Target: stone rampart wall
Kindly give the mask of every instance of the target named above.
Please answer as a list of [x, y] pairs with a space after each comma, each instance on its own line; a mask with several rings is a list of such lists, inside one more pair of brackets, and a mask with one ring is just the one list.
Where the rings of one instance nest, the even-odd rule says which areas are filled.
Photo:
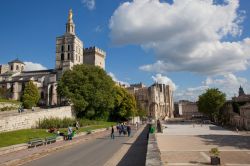
[[48, 109], [39, 109], [39, 111], [37, 110], [34, 112], [25, 113], [9, 115], [7, 116], [0, 116], [0, 132], [4, 132], [9, 131], [24, 129], [35, 128], [39, 121], [45, 118], [60, 118], [62, 119], [66, 117], [69, 118], [74, 118], [74, 114], [70, 105], [65, 107], [60, 107]]

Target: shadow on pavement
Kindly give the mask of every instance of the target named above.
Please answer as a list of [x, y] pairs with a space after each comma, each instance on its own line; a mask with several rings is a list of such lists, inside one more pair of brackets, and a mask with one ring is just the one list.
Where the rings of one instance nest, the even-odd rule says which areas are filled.
[[225, 129], [219, 126], [209, 126], [209, 129], [212, 130], [219, 130], [224, 131]]
[[246, 149], [250, 150], [250, 136], [236, 135], [200, 135], [196, 137], [198, 137], [202, 138], [205, 143], [205, 144], [210, 145], [215, 145], [219, 147], [221, 147], [230, 146], [235, 148]]
[[148, 127], [149, 126], [145, 127], [141, 134], [140, 134], [136, 140], [132, 145], [128, 151], [121, 160], [118, 164], [118, 166], [126, 166], [130, 165], [141, 166], [145, 166], [146, 157], [147, 149], [147, 141]]

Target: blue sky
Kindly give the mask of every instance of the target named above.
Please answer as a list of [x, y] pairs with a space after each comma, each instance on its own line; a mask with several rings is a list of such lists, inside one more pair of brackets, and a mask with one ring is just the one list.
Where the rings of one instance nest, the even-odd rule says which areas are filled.
[[[118, 80], [130, 83], [142, 82], [150, 86], [154, 81], [152, 75], [156, 81], [172, 84], [176, 87], [175, 95], [176, 99], [186, 99], [195, 100], [199, 94], [209, 87], [218, 87], [230, 97], [237, 93], [239, 84], [244, 86], [246, 92], [250, 92], [249, 79], [249, 67], [248, 62], [250, 54], [243, 51], [249, 51], [249, 43], [243, 43], [244, 39], [250, 37], [250, 19], [249, 17], [250, 1], [245, 0], [239, 1], [233, 0], [231, 5], [224, 1], [220, 0], [214, 1], [194, 9], [192, 5], [186, 4], [187, 9], [182, 11], [181, 8], [184, 2], [180, 0], [172, 1], [164, 1], [154, 0], [154, 3], [147, 0], [137, 0], [133, 1], [119, 0], [39, 0], [27, 0], [23, 1], [15, 0], [2, 0], [0, 7], [1, 14], [0, 17], [1, 22], [0, 31], [0, 64], [4, 64], [13, 59], [18, 58], [23, 61], [37, 63], [41, 64], [47, 68], [54, 68], [55, 62], [55, 41], [56, 37], [64, 34], [69, 9], [72, 8], [73, 12], [73, 18], [76, 25], [76, 34], [84, 43], [84, 47], [95, 46], [107, 51], [106, 68], [107, 72], [112, 72]], [[203, 53], [195, 55], [197, 51], [209, 49], [210, 44], [216, 43], [220, 42], [243, 42], [236, 46], [228, 46], [215, 52], [216, 56], [211, 55], [212, 58], [206, 58], [211, 54]], [[197, 27], [202, 24], [201, 29], [197, 28], [199, 32], [192, 34], [192, 30], [197, 23]], [[177, 40], [177, 44], [171, 40], [161, 37], [165, 35]], [[200, 15], [204, 14], [204, 17], [196, 18], [197, 13], [191, 13], [194, 11], [199, 12]], [[214, 7], [218, 8], [218, 13], [209, 14], [209, 12], [214, 10]], [[205, 43], [205, 47], [199, 48], [197, 43]], [[201, 19], [205, 20], [209, 18], [210, 22], [206, 22], [198, 21]], [[206, 36], [207, 31], [216, 37]], [[226, 31], [224, 35], [219, 34], [218, 29], [223, 32]], [[225, 10], [220, 10], [218, 6], [224, 6]], [[185, 17], [185, 13], [190, 16], [193, 20]], [[221, 19], [223, 23], [217, 23], [217, 19]], [[236, 25], [229, 25], [229, 23], [235, 23]], [[223, 67], [218, 67], [220, 62]], [[229, 54], [235, 50], [235, 54]], [[157, 61], [161, 61], [161, 63], [156, 64]], [[179, 36], [182, 32], [184, 36]], [[182, 55], [187, 52], [187, 56]], [[173, 14], [169, 16], [168, 12]], [[166, 18], [166, 24], [163, 23]], [[174, 22], [170, 22], [173, 18]], [[228, 61], [226, 59], [233, 59]]]

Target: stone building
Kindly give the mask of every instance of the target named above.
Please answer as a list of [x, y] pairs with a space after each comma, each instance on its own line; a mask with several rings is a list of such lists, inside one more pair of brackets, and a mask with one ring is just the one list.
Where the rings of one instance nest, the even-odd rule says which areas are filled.
[[172, 88], [168, 85], [155, 83], [149, 87], [148, 87], [141, 83], [137, 84], [135, 84], [129, 85], [131, 86], [126, 89], [135, 96], [137, 103], [139, 107], [140, 108], [146, 111], [149, 117], [156, 119], [161, 119], [172, 118], [173, 116], [173, 111], [174, 107], [173, 102], [173, 92]]
[[66, 25], [66, 31], [63, 35], [56, 38], [56, 47], [55, 69], [44, 70], [34, 71], [24, 71], [25, 65], [23, 62], [17, 59], [6, 64], [0, 65], [0, 87], [7, 89], [11, 92], [9, 98], [15, 100], [19, 100], [23, 92], [26, 83], [32, 80], [38, 88], [40, 92], [41, 99], [39, 100], [40, 105], [44, 105], [51, 106], [59, 104], [59, 100], [57, 94], [56, 87], [57, 89], [57, 82], [60, 78], [63, 72], [70, 69], [75, 65], [82, 64], [89, 64], [101, 67], [101, 68], [105, 69], [105, 63], [106, 53], [102, 50], [94, 46], [94, 47], [85, 48], [83, 43], [77, 36], [75, 32], [75, 25], [73, 21], [73, 14], [71, 9], [68, 15], [68, 19]]
[[226, 123], [228, 123], [232, 126], [236, 127], [240, 129], [250, 130], [250, 96], [249, 94], [245, 94], [243, 89], [241, 86], [239, 89], [239, 93], [238, 97], [233, 97], [232, 100], [229, 101], [225, 103], [223, 111], [224, 117], [226, 117]]
[[198, 112], [198, 107], [196, 102], [192, 102], [187, 100], [181, 100], [177, 103], [175, 103], [175, 113], [176, 115], [185, 119], [186, 119], [190, 120], [189, 119], [202, 117], [203, 115], [202, 113]]

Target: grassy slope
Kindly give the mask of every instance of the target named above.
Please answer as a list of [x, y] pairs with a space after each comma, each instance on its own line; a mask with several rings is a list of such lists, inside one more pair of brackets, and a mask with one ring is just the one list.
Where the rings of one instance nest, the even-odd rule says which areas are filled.
[[29, 140], [29, 138], [39, 137], [40, 138], [44, 138], [48, 136], [55, 135], [50, 133], [49, 133], [44, 129], [25, 129], [23, 130], [12, 131], [8, 132], [0, 133], [0, 147], [10, 146], [11, 145], [23, 143], [27, 143]]
[[22, 103], [20, 101], [12, 100], [0, 98], [0, 102], [9, 103], [18, 104]]
[[[49, 133], [44, 129], [24, 129], [26, 130], [21, 130], [8, 132], [0, 133], [0, 147], [4, 147], [17, 144], [23, 143], [27, 143], [29, 140], [29, 138], [33, 138], [37, 137], [42, 138], [46, 138], [44, 137], [55, 135], [50, 133]], [[102, 128], [106, 128], [116, 124], [113, 122], [102, 122], [102, 124], [98, 125], [92, 125], [84, 127], [82, 127], [78, 130], [81, 132], [84, 132]], [[67, 129], [60, 129], [61, 132], [63, 132], [67, 133]]]

